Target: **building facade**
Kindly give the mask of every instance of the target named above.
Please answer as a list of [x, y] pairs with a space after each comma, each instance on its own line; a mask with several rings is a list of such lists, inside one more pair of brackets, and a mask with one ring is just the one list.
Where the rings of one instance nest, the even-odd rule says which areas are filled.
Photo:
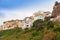
[[16, 27], [17, 27], [21, 28], [22, 26], [22, 20], [10, 20], [12, 21], [7, 21], [3, 23], [3, 30], [12, 29]]
[[23, 25], [22, 29], [29, 28], [31, 28], [32, 27], [34, 18], [32, 17], [26, 17], [23, 21]]
[[40, 13], [42, 12], [36, 12], [38, 13], [34, 13], [34, 20], [40, 19], [44, 20], [46, 16], [47, 17], [51, 16], [51, 13], [50, 12], [46, 12]]

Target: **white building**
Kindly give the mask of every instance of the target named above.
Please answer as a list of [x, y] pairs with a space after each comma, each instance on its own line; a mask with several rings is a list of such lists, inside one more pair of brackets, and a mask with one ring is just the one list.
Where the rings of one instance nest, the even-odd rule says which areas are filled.
[[34, 20], [40, 19], [44, 20], [45, 17], [51, 16], [51, 13], [49, 12], [44, 12], [40, 13], [42, 12], [38, 12], [33, 14], [34, 18]]
[[28, 28], [32, 28], [31, 27], [33, 24], [33, 19], [30, 17], [26, 17], [23, 21], [23, 25], [22, 29]]

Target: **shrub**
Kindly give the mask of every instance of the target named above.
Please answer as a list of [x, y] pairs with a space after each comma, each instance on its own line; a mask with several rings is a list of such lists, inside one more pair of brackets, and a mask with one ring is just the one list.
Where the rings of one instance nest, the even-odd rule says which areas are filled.
[[49, 21], [47, 24], [47, 29], [54, 28], [54, 24], [55, 24], [53, 21]]
[[38, 36], [39, 34], [39, 32], [35, 31], [37, 32], [34, 32], [32, 33], [32, 37]]
[[35, 21], [34, 20], [33, 27], [34, 27], [38, 30], [42, 29], [43, 27], [43, 20], [39, 19]]
[[4, 35], [4, 32], [2, 31], [0, 31], [0, 37]]
[[28, 28], [23, 29], [26, 30], [28, 30]]
[[56, 40], [60, 40], [60, 35], [56, 37]]
[[56, 27], [58, 28], [54, 28], [53, 31], [56, 32], [60, 32], [60, 27]]
[[48, 32], [46, 33], [42, 36], [42, 40], [55, 40], [56, 34], [53, 32]]

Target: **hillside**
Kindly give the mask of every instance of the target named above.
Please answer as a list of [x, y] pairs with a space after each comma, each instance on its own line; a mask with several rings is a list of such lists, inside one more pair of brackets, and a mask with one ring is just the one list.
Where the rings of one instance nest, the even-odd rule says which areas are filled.
[[40, 40], [41, 34], [41, 32], [39, 30], [38, 32], [34, 29], [28, 29], [22, 30], [18, 28], [14, 28], [16, 29], [9, 30], [5, 30], [0, 32], [0, 40], [32, 40], [30, 39], [35, 40]]
[[[48, 25], [46, 26], [46, 23], [43, 28], [39, 29], [39, 30], [37, 29], [38, 28], [38, 25], [37, 28], [33, 27], [32, 28], [28, 29], [27, 28], [25, 30], [23, 30], [19, 28], [15, 28], [10, 30], [4, 30], [4, 31], [0, 31], [0, 40], [60, 40], [60, 26], [57, 26], [57, 24], [55, 24], [53, 28], [49, 27]], [[49, 25], [52, 25], [52, 23], [50, 23]], [[47, 26], [48, 26], [48, 27]]]

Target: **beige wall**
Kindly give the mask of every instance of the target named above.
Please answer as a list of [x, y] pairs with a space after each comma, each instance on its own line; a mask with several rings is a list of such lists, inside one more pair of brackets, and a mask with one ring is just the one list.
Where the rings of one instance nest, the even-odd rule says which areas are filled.
[[3, 26], [0, 26], [0, 31], [3, 30]]
[[22, 26], [22, 20], [15, 20], [13, 21], [8, 21], [3, 24], [3, 30], [11, 29], [17, 27], [21, 28]]

